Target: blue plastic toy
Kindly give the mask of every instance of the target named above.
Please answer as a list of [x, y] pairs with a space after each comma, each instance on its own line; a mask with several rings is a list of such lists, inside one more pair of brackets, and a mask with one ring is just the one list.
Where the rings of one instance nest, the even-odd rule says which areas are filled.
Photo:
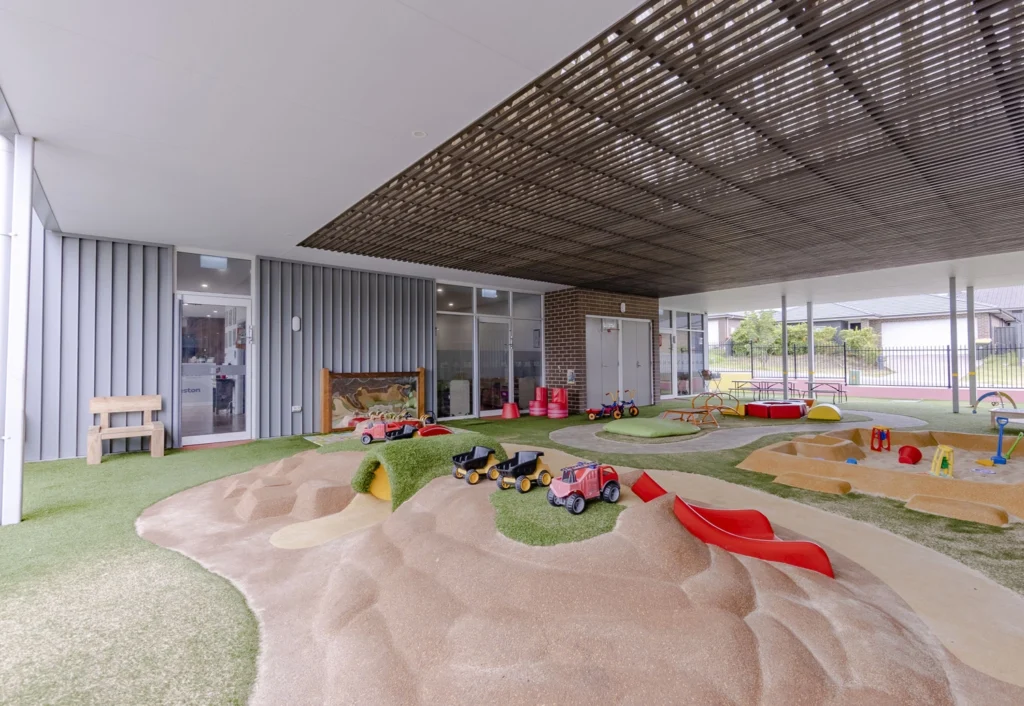
[[1002, 450], [1004, 434], [1004, 430], [1010, 419], [1006, 417], [997, 417], [996, 422], [999, 427], [999, 434], [997, 448], [997, 454], [990, 459], [997, 465], [1004, 465], [1007, 463], [1007, 459], [1002, 455]]
[[846, 460], [847, 465], [848, 464], [857, 465], [858, 463], [857, 459], [851, 457]]

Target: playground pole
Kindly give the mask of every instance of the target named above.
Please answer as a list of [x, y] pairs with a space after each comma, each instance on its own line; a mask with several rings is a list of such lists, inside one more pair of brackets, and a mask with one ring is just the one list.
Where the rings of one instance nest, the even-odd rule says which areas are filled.
[[782, 329], [782, 339], [781, 343], [782, 347], [782, 370], [783, 392], [783, 400], [789, 400], [789, 391], [788, 384], [789, 380], [788, 367], [788, 333], [787, 306], [786, 295], [782, 295], [781, 299], [782, 313], [781, 317]]
[[807, 306], [807, 339], [808, 361], [807, 384], [807, 392], [808, 398], [815, 398], [813, 390], [815, 363], [814, 319], [813, 318], [813, 302], [808, 299]]
[[974, 286], [967, 286], [966, 291], [967, 323], [968, 351], [968, 369], [969, 398], [972, 408], [977, 404], [976, 348], [976, 330], [974, 292]]
[[959, 414], [959, 388], [958, 361], [957, 318], [956, 280], [955, 276], [950, 276], [949, 282], [950, 316], [951, 337], [950, 358], [951, 383], [952, 395], [952, 409], [955, 414]]

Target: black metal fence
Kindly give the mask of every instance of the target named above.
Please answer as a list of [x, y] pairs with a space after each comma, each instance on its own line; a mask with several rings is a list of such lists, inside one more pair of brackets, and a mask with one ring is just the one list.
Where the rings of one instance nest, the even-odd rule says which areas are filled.
[[[935, 387], [952, 387], [952, 351], [950, 347], [862, 348], [855, 349], [843, 344], [837, 345], [815, 346], [815, 380], [842, 380], [851, 385]], [[749, 374], [753, 378], [781, 378], [783, 366], [781, 348], [777, 346], [735, 345], [727, 343], [709, 347], [709, 368], [714, 372], [740, 372]], [[1005, 389], [1024, 389], [1024, 347], [980, 344], [976, 347], [976, 378], [978, 387]], [[808, 359], [806, 346], [791, 346], [787, 356], [788, 374], [793, 379], [808, 378]], [[968, 385], [968, 349], [965, 345], [956, 350], [961, 387]]]

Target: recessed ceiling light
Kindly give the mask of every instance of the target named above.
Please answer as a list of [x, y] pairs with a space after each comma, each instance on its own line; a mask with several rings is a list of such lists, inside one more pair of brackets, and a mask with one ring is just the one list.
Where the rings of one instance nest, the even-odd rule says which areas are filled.
[[208, 284], [206, 283], [201, 283], [201, 287], [204, 288], [208, 288]]
[[443, 293], [444, 290], [443, 287], [438, 287], [437, 289], [437, 293]]
[[422, 130], [415, 130], [412, 132], [412, 136], [417, 139], [421, 139], [426, 137], [427, 133]]
[[455, 306], [454, 302], [449, 302], [448, 305], [449, 307], [453, 307]]
[[209, 314], [206, 315], [207, 318], [211, 318], [211, 315]]
[[213, 313], [218, 313], [218, 312], [217, 310], [213, 310]]

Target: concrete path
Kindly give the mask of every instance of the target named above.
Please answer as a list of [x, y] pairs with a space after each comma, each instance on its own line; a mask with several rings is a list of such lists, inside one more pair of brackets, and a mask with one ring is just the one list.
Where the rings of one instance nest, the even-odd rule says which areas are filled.
[[848, 414], [869, 417], [871, 421], [831, 423], [815, 423], [784, 425], [763, 425], [744, 428], [729, 428], [716, 430], [687, 440], [649, 444], [630, 443], [598, 437], [598, 432], [603, 431], [605, 425], [587, 424], [563, 428], [550, 433], [551, 441], [570, 447], [607, 453], [634, 454], [675, 454], [679, 453], [726, 450], [742, 446], [772, 434], [820, 432], [875, 425], [897, 428], [913, 427], [925, 425], [925, 421], [910, 416], [853, 410], [847, 410]]

